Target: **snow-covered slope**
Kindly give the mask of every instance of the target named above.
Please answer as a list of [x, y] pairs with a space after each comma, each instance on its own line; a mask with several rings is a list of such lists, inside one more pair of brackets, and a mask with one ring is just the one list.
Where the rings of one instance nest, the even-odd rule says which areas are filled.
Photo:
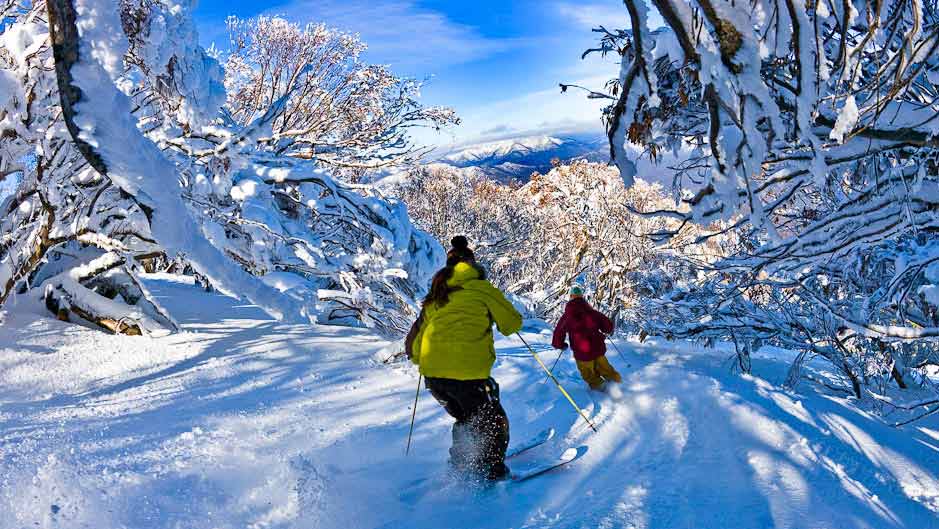
[[593, 161], [605, 161], [608, 157], [608, 149], [605, 138], [601, 135], [535, 135], [465, 146], [452, 150], [437, 161], [457, 167], [478, 167], [490, 178], [504, 182], [512, 180], [527, 181], [531, 174], [536, 171], [544, 173], [551, 169], [551, 162], [554, 158], [564, 161], [583, 158]]
[[[543, 374], [517, 339], [499, 341], [495, 369], [516, 441], [549, 426], [559, 430], [554, 440], [526, 457], [547, 457], [569, 446], [588, 446], [586, 456], [566, 468], [519, 485], [504, 484], [483, 491], [442, 484], [451, 421], [425, 391], [421, 394], [411, 455], [403, 455], [417, 376], [411, 366], [380, 364], [390, 345], [359, 329], [279, 324], [254, 307], [196, 289], [186, 279], [153, 276], [148, 282], [185, 328], [184, 333], [159, 338], [110, 336], [46, 318], [40, 309], [20, 300], [0, 327], [0, 528], [342, 528], [813, 528], [936, 528], [939, 511], [939, 418], [902, 429], [893, 429], [841, 399], [804, 389], [804, 395], [787, 392], [773, 384], [785, 375], [785, 353], [762, 352], [753, 359], [753, 371], [764, 378], [732, 376], [725, 362], [727, 351], [703, 351], [679, 344], [619, 343], [625, 357], [609, 354], [626, 379], [615, 396], [586, 392], [568, 355], [556, 371], [574, 398], [593, 415], [600, 433], [592, 433]], [[554, 361], [545, 325], [529, 321], [524, 335], [546, 362]]]

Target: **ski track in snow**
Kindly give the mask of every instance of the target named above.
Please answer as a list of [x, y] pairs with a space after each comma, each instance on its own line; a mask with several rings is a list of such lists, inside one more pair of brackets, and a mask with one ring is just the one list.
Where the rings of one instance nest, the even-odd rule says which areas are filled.
[[[600, 433], [593, 433], [533, 361], [517, 338], [499, 341], [496, 376], [516, 441], [551, 426], [558, 430], [554, 440], [517, 459], [553, 458], [568, 446], [589, 446], [587, 454], [571, 465], [521, 484], [501, 484], [483, 491], [443, 480], [451, 421], [425, 390], [421, 394], [411, 455], [403, 454], [417, 375], [410, 365], [382, 366], [380, 349], [392, 345], [360, 329], [278, 324], [258, 309], [165, 277], [148, 282], [184, 327], [184, 333], [158, 338], [116, 337], [58, 322], [24, 301], [12, 308], [0, 329], [0, 529], [45, 528], [461, 528], [848, 528], [939, 527], [939, 418], [896, 430], [839, 399], [804, 389], [802, 393], [785, 392], [771, 382], [783, 380], [787, 366], [781, 353], [754, 356], [752, 377], [729, 374], [725, 351], [703, 351], [683, 344], [621, 342], [626, 361], [611, 350], [610, 359], [625, 377], [620, 389], [600, 394], [587, 391], [568, 352], [558, 365], [557, 376], [595, 422]], [[532, 324], [526, 336], [549, 366], [554, 360], [548, 329]], [[401, 494], [423, 480], [435, 484], [424, 495]]]

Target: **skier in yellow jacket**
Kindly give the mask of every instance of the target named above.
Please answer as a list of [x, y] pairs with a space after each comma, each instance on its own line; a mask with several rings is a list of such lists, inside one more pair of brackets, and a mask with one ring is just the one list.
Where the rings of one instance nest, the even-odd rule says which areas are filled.
[[512, 335], [521, 329], [522, 317], [500, 291], [487, 281], [484, 270], [478, 265], [465, 237], [459, 236], [452, 240], [445, 267], [436, 273], [418, 319], [412, 327], [406, 340], [406, 352], [425, 377], [427, 389], [456, 421], [453, 427], [450, 465], [455, 471], [482, 479], [497, 480], [509, 475], [504, 460], [509, 441], [509, 421], [499, 399], [499, 386], [490, 375], [495, 358], [493, 322], [502, 335]]

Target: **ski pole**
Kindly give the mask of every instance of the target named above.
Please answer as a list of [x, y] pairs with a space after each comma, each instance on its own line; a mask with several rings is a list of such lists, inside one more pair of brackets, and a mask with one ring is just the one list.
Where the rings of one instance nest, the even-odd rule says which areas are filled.
[[554, 382], [559, 389], [566, 398], [593, 430], [594, 432], [598, 432], [596, 428], [580, 407], [576, 403], [573, 399], [539, 357], [530, 345], [523, 338], [520, 333], [516, 333], [543, 369]]
[[415, 421], [416, 411], [418, 400], [420, 394], [420, 390], [422, 378], [422, 374], [419, 374], [419, 378], [414, 403], [412, 410], [412, 416], [410, 425], [408, 438], [406, 451], [406, 455], [408, 455]]
[[[556, 367], [557, 364], [561, 358], [566, 349], [562, 349], [559, 353], [557, 358], [553, 364], [550, 370], [551, 374], [553, 371]], [[547, 375], [546, 378], [541, 382], [543, 383], [547, 381], [549, 377]]]
[[609, 339], [609, 343], [613, 345], [614, 348], [623, 362], [628, 364], [628, 363], [623, 356], [620, 350], [613, 339], [612, 340], [612, 335], [604, 335]]

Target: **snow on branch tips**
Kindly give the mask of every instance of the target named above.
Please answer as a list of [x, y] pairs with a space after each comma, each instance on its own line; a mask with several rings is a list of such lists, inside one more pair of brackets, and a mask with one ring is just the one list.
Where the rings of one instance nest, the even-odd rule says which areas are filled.
[[860, 397], [857, 381], [869, 380], [872, 372], [900, 381], [917, 376], [912, 367], [939, 363], [934, 337], [939, 324], [936, 278], [929, 273], [939, 247], [939, 18], [937, 1], [761, 1], [734, 3], [717, 0], [651, 0], [666, 26], [650, 32], [643, 0], [624, 0], [632, 28], [624, 30], [599, 29], [602, 44], [591, 52], [620, 54], [621, 73], [608, 87], [615, 100], [604, 112], [612, 154], [628, 184], [635, 169], [627, 156], [638, 149], [654, 160], [667, 149], [680, 155], [673, 193], [681, 207], [662, 213], [701, 226], [717, 220], [729, 223], [742, 244], [700, 277], [699, 283], [648, 306], [651, 330], [671, 336], [772, 342], [830, 359], [854, 385], [853, 392]]

